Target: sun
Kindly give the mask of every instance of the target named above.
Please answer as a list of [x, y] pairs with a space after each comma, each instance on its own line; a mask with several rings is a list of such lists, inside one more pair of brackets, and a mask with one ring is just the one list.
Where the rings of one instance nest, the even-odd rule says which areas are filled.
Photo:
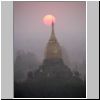
[[43, 19], [44, 24], [49, 25], [51, 25], [53, 21], [54, 24], [55, 22], [55, 17], [54, 16], [49, 14], [49, 15], [44, 16]]

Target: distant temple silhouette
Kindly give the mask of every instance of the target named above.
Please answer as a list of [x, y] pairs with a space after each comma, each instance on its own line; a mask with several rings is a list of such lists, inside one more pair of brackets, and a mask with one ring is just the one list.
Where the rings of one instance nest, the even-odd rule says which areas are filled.
[[40, 65], [38, 69], [35, 72], [31, 71], [26, 75], [28, 76], [27, 79], [23, 82], [19, 82], [19, 83], [15, 81], [14, 86], [14, 97], [17, 98], [51, 98], [85, 98], [86, 96], [86, 82], [82, 81], [79, 77], [79, 73], [76, 72], [74, 75], [68, 66], [64, 64], [62, 57], [62, 54], [60, 45], [57, 40], [55, 35], [54, 28], [54, 23], [52, 23], [52, 30], [51, 35], [46, 47], [45, 53], [45, 57], [43, 61], [42, 65]]
[[55, 35], [54, 26], [54, 24], [53, 21], [51, 25], [52, 27], [51, 35], [46, 47], [45, 53], [45, 57], [43, 63], [40, 67], [36, 72], [35, 75], [35, 79], [37, 76], [39, 80], [40, 77], [40, 79], [45, 78], [49, 78], [47, 77], [52, 78], [61, 79], [65, 78], [68, 79], [72, 77], [72, 73], [70, 69], [69, 70], [68, 66], [65, 65], [62, 58], [62, 54], [60, 44], [59, 44]]

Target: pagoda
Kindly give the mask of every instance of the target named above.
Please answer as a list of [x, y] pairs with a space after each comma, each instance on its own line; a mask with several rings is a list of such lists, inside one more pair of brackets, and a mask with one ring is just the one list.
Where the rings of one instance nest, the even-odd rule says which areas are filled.
[[62, 58], [61, 48], [60, 45], [57, 40], [54, 29], [54, 24], [52, 21], [51, 28], [51, 34], [48, 42], [47, 43], [45, 51], [45, 57], [43, 63], [36, 72], [35, 74], [35, 78], [40, 79], [50, 78], [53, 79], [53, 78], [60, 79], [67, 78], [65, 79], [70, 79], [72, 77], [72, 73], [70, 69], [71, 68], [67, 68], [69, 67], [65, 65]]

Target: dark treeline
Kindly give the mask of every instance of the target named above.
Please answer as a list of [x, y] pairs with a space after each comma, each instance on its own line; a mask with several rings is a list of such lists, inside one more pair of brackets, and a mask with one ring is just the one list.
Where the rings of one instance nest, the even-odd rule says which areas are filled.
[[33, 71], [37, 69], [39, 65], [39, 63], [36, 57], [33, 53], [29, 52], [27, 52], [27, 53], [21, 50], [19, 50], [16, 55], [16, 57], [14, 63], [14, 80], [17, 81], [22, 81], [26, 79], [27, 78], [27, 74], [29, 71]]
[[[39, 65], [39, 63], [34, 54], [30, 53], [19, 52], [16, 57], [14, 64], [14, 97], [17, 98], [85, 98], [86, 96], [86, 81], [81, 79], [80, 76], [80, 72], [76, 71], [78, 70], [72, 71], [67, 66], [63, 64], [61, 60], [57, 62], [56, 63], [55, 65], [49, 64], [51, 63], [46, 61], [46, 64], [44, 63], [41, 65]], [[44, 68], [45, 70], [45, 72], [42, 72], [41, 68]], [[47, 73], [49, 72], [53, 74], [51, 76]], [[67, 73], [66, 75], [65, 71], [67, 67]], [[55, 72], [54, 74], [52, 73], [52, 69]], [[48, 69], [52, 67], [50, 66], [53, 66], [51, 71], [51, 69]], [[46, 75], [47, 74], [47, 77], [45, 77]], [[49, 65], [46, 65], [47, 63]], [[44, 74], [41, 74], [42, 73]]]

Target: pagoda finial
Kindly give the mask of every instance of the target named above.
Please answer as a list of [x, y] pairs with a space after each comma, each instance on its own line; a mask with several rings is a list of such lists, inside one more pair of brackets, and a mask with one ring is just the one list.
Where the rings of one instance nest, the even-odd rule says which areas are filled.
[[52, 33], [54, 33], [54, 22], [52, 20]]
[[54, 35], [54, 20], [52, 15], [52, 32]]
[[51, 28], [52, 28], [50, 40], [51, 42], [51, 40], [56, 41], [55, 33], [54, 28], [54, 21], [52, 20]]

